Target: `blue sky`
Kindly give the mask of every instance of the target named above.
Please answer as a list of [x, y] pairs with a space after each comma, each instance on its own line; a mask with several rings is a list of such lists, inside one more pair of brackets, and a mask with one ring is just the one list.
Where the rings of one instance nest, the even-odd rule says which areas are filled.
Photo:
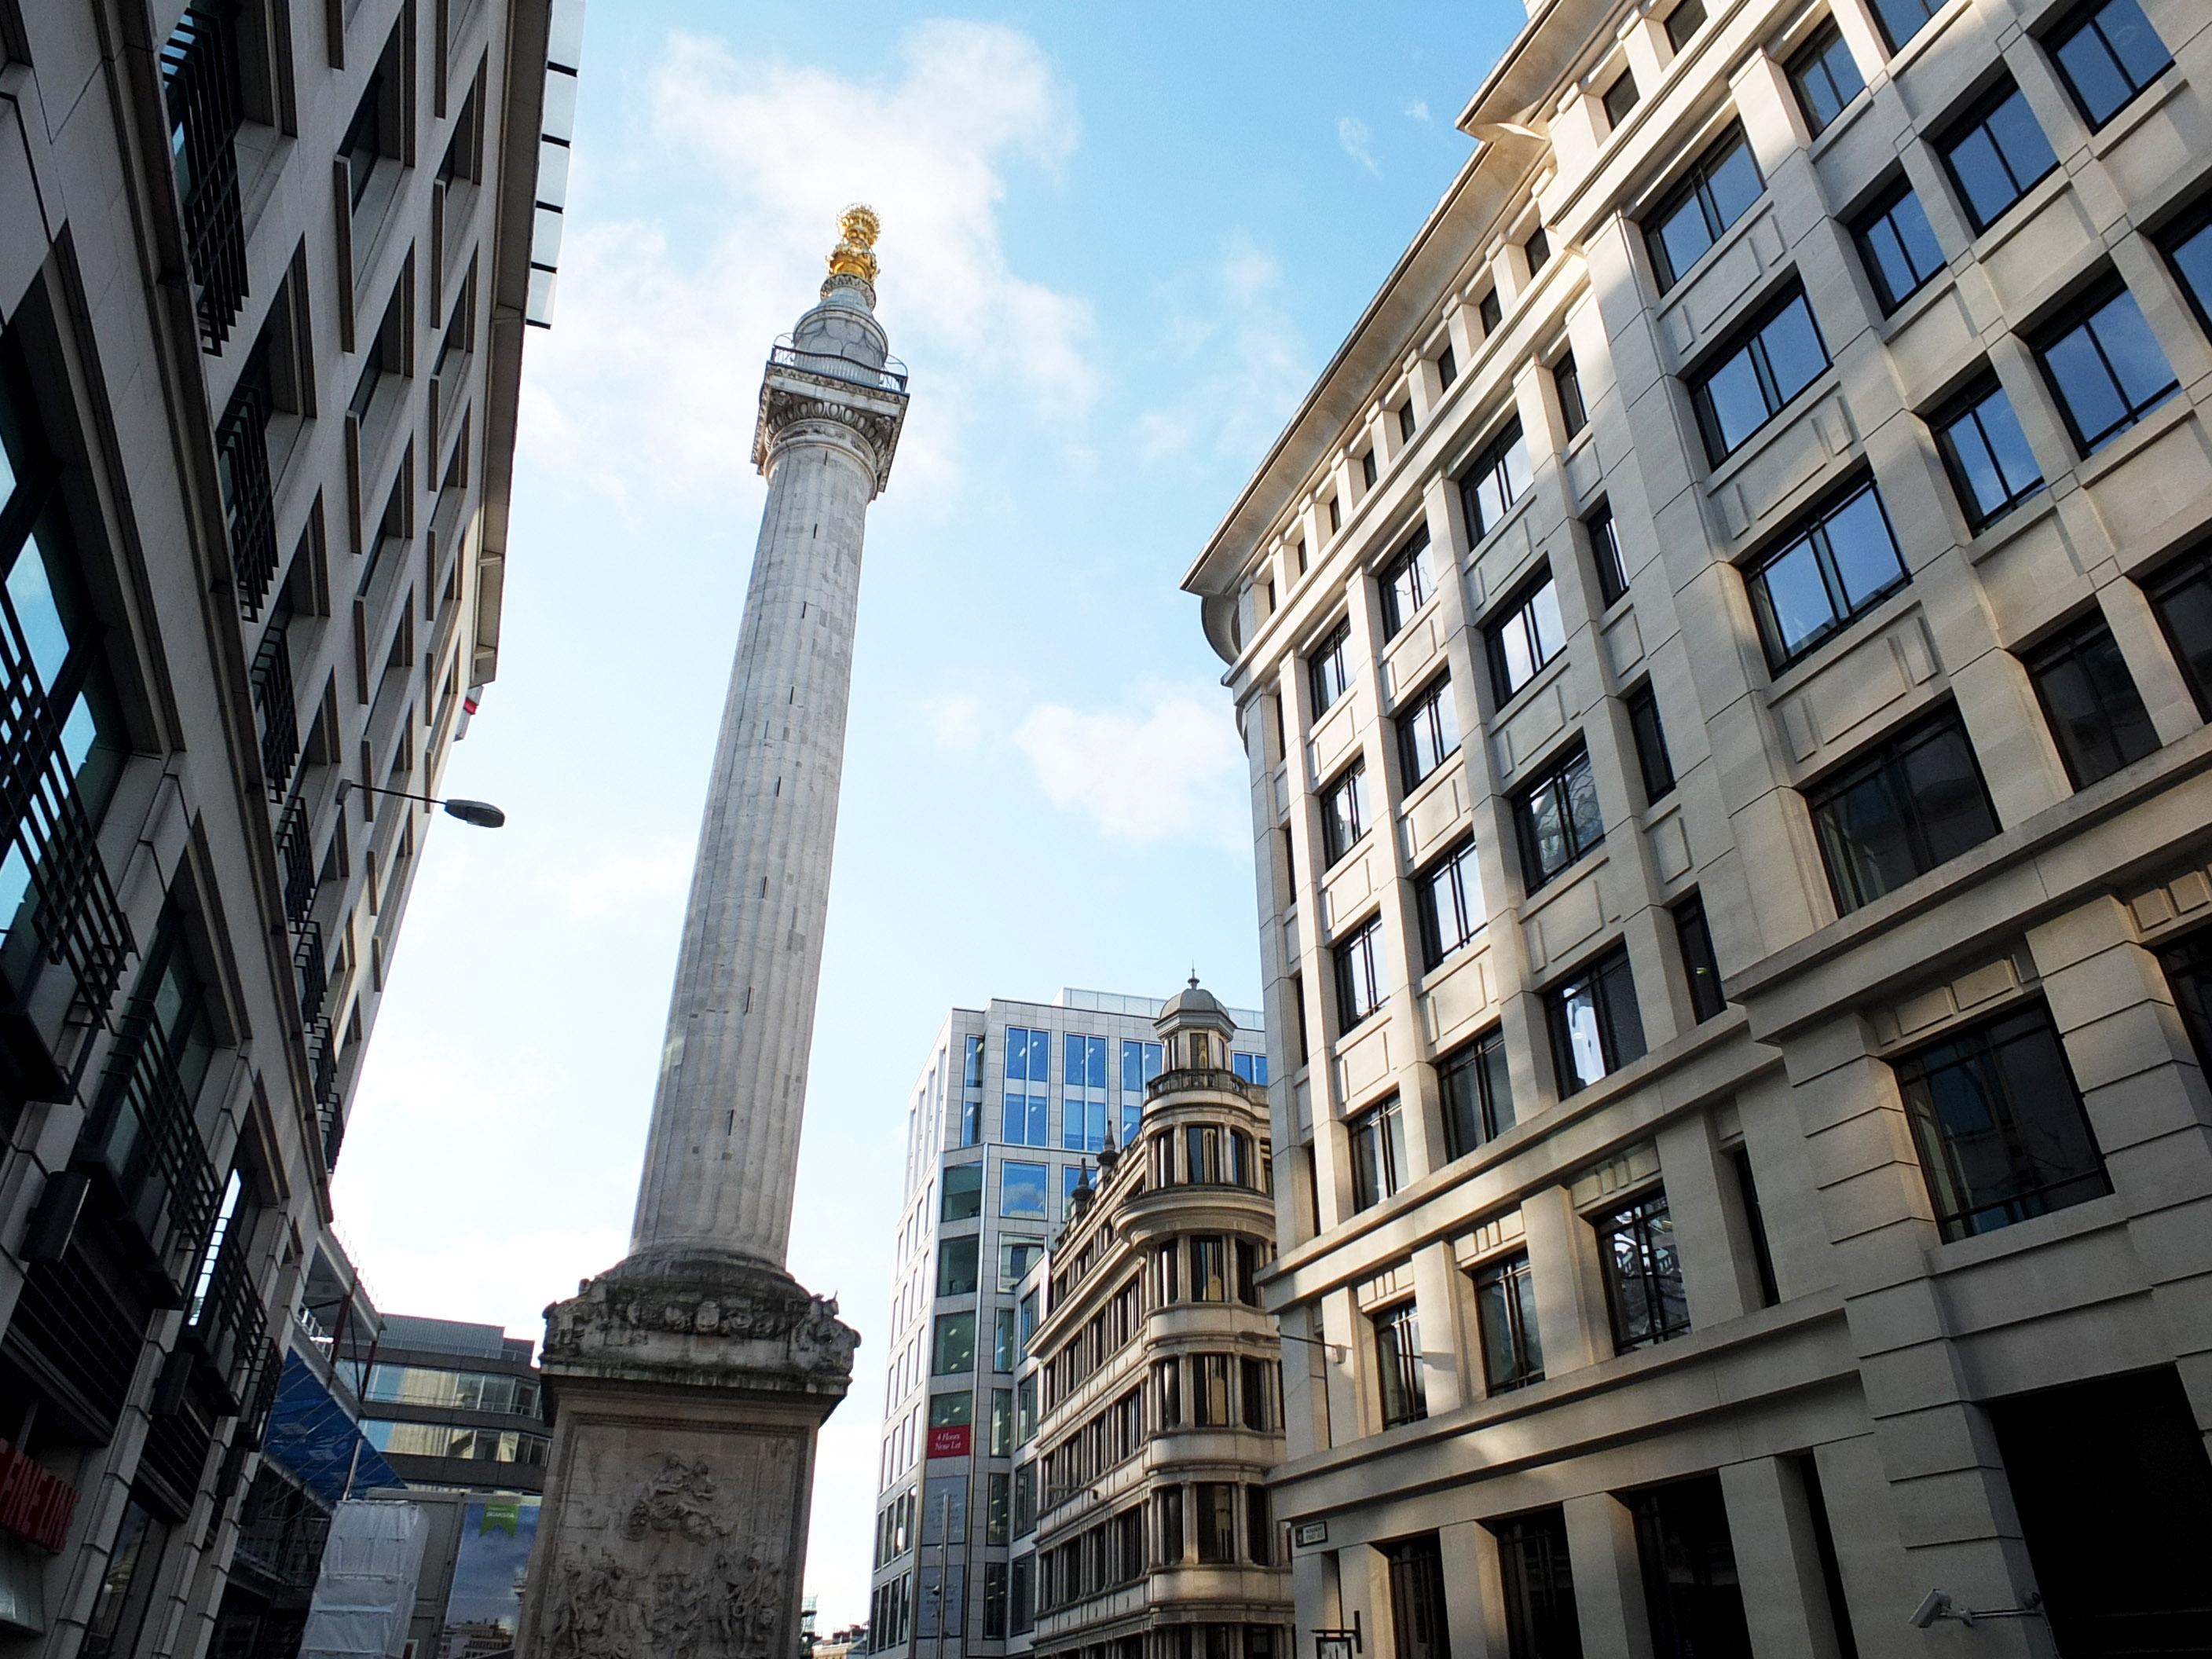
[[908, 1093], [945, 1010], [999, 995], [1049, 999], [1064, 985], [1164, 995], [1191, 966], [1236, 1004], [1259, 1002], [1248, 806], [1227, 699], [1178, 578], [1469, 149], [1449, 123], [1523, 15], [1519, 4], [1013, 6], [954, 15], [857, 0], [832, 8], [599, 0], [590, 16], [556, 327], [529, 339], [500, 673], [444, 781], [509, 811], [496, 833], [444, 823], [426, 850], [337, 1181], [340, 1223], [381, 1306], [541, 1333], [540, 1310], [623, 1253], [686, 878], [763, 489], [748, 459], [762, 358], [814, 297], [840, 206], [863, 198], [883, 213], [879, 315], [913, 373], [913, 406], [889, 490], [871, 513], [833, 897], [790, 1266], [863, 1332], [854, 1392], [825, 1431], [808, 1575], [828, 1626], [864, 1618], [890, 1263]]

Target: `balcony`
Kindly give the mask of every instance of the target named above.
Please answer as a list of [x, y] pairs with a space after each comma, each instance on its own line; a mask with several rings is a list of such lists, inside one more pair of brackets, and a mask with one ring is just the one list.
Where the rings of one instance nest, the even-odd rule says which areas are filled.
[[221, 1414], [243, 1414], [257, 1393], [257, 1370], [267, 1352], [265, 1311], [253, 1285], [244, 1251], [227, 1238], [218, 1249], [213, 1269], [207, 1274], [190, 1310], [185, 1336], [198, 1351], [202, 1370], [214, 1387]]
[[329, 1019], [320, 1017], [310, 1023], [307, 1039], [319, 1131], [321, 1138], [326, 1172], [333, 1170], [344, 1130], [337, 1080], [337, 1046]]
[[221, 1186], [197, 1127], [177, 1048], [151, 996], [132, 996], [125, 1005], [96, 1108], [81, 1144], [118, 1189], [126, 1209], [160, 1270], [161, 1287], [174, 1307], [204, 1250], [216, 1216]]
[[170, 150], [181, 200], [188, 261], [197, 291], [196, 311], [204, 351], [220, 355], [247, 293], [246, 263], [234, 137], [240, 124], [241, 96], [233, 7], [196, 3], [189, 7], [161, 52]]
[[250, 672], [251, 689], [260, 726], [260, 755], [271, 800], [283, 801], [301, 750], [293, 684], [293, 671], [284, 628], [272, 625], [256, 653]]
[[258, 618], [279, 563], [275, 523], [273, 481], [269, 461], [267, 432], [271, 399], [258, 375], [247, 374], [233, 397], [216, 432], [218, 460], [231, 547], [234, 580], [241, 613], [248, 622]]
[[312, 1032], [319, 1024], [328, 990], [327, 962], [323, 933], [319, 923], [310, 918], [297, 927], [294, 958], [303, 1025]]
[[781, 337], [771, 346], [770, 366], [787, 368], [880, 391], [907, 394], [909, 376], [905, 365], [898, 358], [887, 356], [880, 367], [858, 358], [836, 354], [808, 351], [794, 347], [788, 334]]
[[296, 795], [284, 806], [274, 834], [283, 908], [287, 921], [296, 928], [309, 920], [318, 885], [310, 840], [312, 829], [304, 804]]

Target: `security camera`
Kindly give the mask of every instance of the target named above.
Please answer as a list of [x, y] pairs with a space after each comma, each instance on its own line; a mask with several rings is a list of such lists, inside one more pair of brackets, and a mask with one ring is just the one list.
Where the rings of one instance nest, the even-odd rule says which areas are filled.
[[1939, 1589], [1931, 1589], [1910, 1617], [1910, 1622], [1915, 1629], [1926, 1630], [1940, 1620], [1952, 1619], [1971, 1626], [1973, 1620], [1971, 1612], [1955, 1607], [1948, 1595]]

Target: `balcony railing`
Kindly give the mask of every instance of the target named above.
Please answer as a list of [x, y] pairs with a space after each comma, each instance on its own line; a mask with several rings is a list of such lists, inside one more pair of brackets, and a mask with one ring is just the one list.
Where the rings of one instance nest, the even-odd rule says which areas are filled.
[[[190, 1287], [174, 1269], [181, 1263], [187, 1276], [203, 1254], [216, 1215], [221, 1187], [193, 1117], [191, 1094], [185, 1086], [179, 1056], [151, 996], [134, 995], [126, 1001], [102, 1092], [101, 1106], [87, 1138], [103, 1149], [106, 1167], [120, 1185], [135, 1220], [179, 1288]], [[129, 1131], [118, 1133], [118, 1118], [126, 1111], [137, 1120]]]
[[259, 715], [261, 757], [271, 800], [283, 800], [301, 750], [293, 686], [293, 671], [284, 628], [272, 624], [255, 655], [250, 675], [253, 701]]
[[237, 594], [243, 616], [248, 620], [257, 619], [279, 564], [267, 435], [270, 406], [267, 391], [254, 376], [247, 376], [234, 395], [217, 431], [217, 445]]
[[187, 1333], [220, 1389], [224, 1413], [243, 1413], [254, 1394], [256, 1365], [266, 1347], [266, 1315], [248, 1270], [246, 1251], [227, 1238], [217, 1254], [215, 1267], [191, 1313]]
[[303, 1023], [311, 1032], [320, 1020], [329, 987], [325, 941], [319, 923], [309, 918], [299, 925], [294, 957]]
[[1211, 1090], [1252, 1098], [1255, 1091], [1264, 1097], [1264, 1091], [1237, 1076], [1233, 1071], [1218, 1067], [1183, 1067], [1163, 1071], [1146, 1085], [1146, 1099], [1149, 1102], [1167, 1092], [1184, 1091]]
[[222, 351], [247, 293], [246, 262], [234, 136], [240, 125], [242, 100], [232, 8], [196, 3], [189, 7], [161, 52], [171, 152], [182, 202], [188, 260], [198, 293], [197, 314], [204, 349], [212, 356]]
[[771, 349], [769, 366], [788, 368], [875, 389], [904, 394], [908, 392], [908, 374], [905, 365], [898, 358], [887, 356], [880, 368], [865, 361], [840, 354], [813, 352], [797, 348], [787, 335], [780, 337]]
[[286, 921], [296, 927], [305, 922], [311, 914], [318, 885], [310, 843], [311, 824], [303, 802], [296, 795], [283, 807], [274, 835]]
[[337, 1079], [337, 1044], [328, 1018], [319, 1018], [310, 1023], [307, 1039], [313, 1091], [326, 1172], [334, 1170], [344, 1129]]

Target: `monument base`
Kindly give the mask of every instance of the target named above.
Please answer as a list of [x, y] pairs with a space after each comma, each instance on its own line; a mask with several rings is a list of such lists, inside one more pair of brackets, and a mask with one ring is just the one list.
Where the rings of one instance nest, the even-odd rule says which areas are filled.
[[812, 1296], [781, 1269], [734, 1255], [655, 1252], [631, 1258], [580, 1286], [576, 1297], [549, 1306], [542, 1371], [553, 1431], [548, 1480], [516, 1647], [518, 1659], [787, 1659], [797, 1651], [817, 1431], [848, 1390], [858, 1334], [837, 1320], [836, 1303]]

